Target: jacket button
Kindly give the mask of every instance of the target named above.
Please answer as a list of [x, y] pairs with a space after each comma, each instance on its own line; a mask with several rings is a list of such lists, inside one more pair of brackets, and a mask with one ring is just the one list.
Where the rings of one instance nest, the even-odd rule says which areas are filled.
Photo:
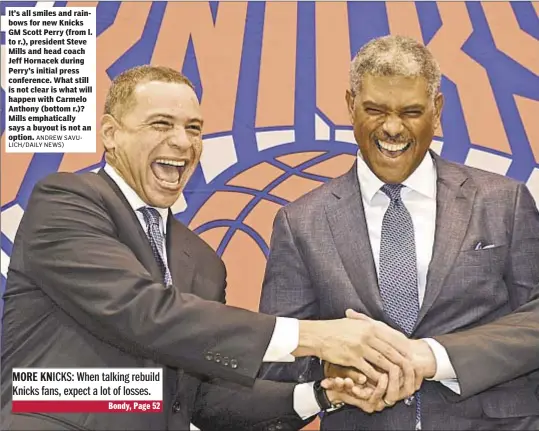
[[221, 361], [221, 355], [218, 353], [216, 353], [214, 357], [214, 361], [217, 363], [220, 363]]
[[268, 427], [268, 431], [276, 431], [276, 429], [274, 425], [271, 425]]
[[278, 430], [282, 430], [283, 428], [281, 424], [279, 423], [277, 423], [276, 428]]
[[224, 358], [223, 356], [223, 365], [228, 366], [229, 364], [229, 358], [225, 356]]
[[205, 359], [209, 361], [213, 360], [213, 353], [211, 352], [207, 352], [205, 356]]
[[238, 367], [238, 363], [237, 360], [233, 359], [230, 362], [230, 364], [231, 368], [236, 369]]
[[180, 406], [179, 402], [175, 402], [172, 407], [173, 412], [176, 413], [180, 412]]
[[407, 398], [404, 401], [405, 405], [410, 406], [413, 404], [414, 400], [414, 396], [411, 396]]

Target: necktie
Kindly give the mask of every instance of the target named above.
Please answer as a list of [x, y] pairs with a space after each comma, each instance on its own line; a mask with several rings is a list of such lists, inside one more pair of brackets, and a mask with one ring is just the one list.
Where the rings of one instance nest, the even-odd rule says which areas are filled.
[[172, 284], [172, 279], [170, 273], [164, 254], [165, 241], [160, 226], [161, 217], [159, 213], [155, 208], [147, 207], [143, 207], [137, 210], [142, 213], [144, 219], [147, 225], [147, 229], [146, 233], [149, 240], [153, 255], [161, 270], [163, 281], [166, 286]]
[[[401, 191], [403, 187], [401, 184], [386, 184], [381, 189], [391, 200], [382, 222], [379, 273], [379, 288], [385, 312], [403, 331], [407, 336], [411, 335], [418, 316], [419, 309], [416, 250], [413, 224], [410, 214], [403, 203], [401, 197]], [[415, 395], [416, 401], [416, 429], [420, 429], [420, 395], [418, 391]]]

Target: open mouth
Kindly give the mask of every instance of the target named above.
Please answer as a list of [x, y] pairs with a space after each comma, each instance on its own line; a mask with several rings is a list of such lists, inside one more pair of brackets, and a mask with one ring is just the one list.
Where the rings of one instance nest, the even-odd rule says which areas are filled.
[[179, 184], [183, 173], [185, 169], [186, 161], [181, 161], [169, 159], [157, 159], [151, 163], [151, 168], [153, 173], [158, 180], [164, 185], [170, 187], [177, 187]]
[[375, 140], [376, 145], [381, 152], [386, 156], [391, 158], [395, 158], [401, 155], [409, 149], [411, 145], [411, 141], [403, 143], [392, 143], [385, 141]]

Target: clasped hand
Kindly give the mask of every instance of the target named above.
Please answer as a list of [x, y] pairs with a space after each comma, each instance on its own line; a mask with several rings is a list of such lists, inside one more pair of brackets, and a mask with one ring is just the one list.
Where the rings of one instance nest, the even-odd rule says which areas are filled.
[[424, 379], [432, 377], [436, 370], [436, 361], [426, 341], [408, 339], [405, 335], [383, 323], [351, 310], [347, 310], [345, 324], [350, 326], [350, 330], [339, 336], [340, 348], [335, 354], [335, 363], [346, 364], [354, 363], [353, 366], [341, 366], [327, 361], [323, 362], [325, 378], [321, 385], [327, 390], [328, 398], [334, 403], [343, 402], [357, 407], [368, 413], [379, 411], [392, 406], [397, 402], [413, 395], [420, 387]]

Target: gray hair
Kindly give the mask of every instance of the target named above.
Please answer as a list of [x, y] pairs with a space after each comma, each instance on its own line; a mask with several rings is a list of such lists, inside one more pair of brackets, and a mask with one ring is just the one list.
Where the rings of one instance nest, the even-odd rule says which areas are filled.
[[430, 52], [425, 46], [414, 39], [407, 37], [390, 35], [371, 40], [362, 47], [352, 61], [349, 75], [351, 92], [355, 95], [360, 91], [363, 75], [368, 74], [375, 76], [399, 76], [414, 77], [421, 76], [425, 78], [428, 86], [427, 91], [432, 100], [439, 93], [441, 78], [441, 73], [438, 63]]

